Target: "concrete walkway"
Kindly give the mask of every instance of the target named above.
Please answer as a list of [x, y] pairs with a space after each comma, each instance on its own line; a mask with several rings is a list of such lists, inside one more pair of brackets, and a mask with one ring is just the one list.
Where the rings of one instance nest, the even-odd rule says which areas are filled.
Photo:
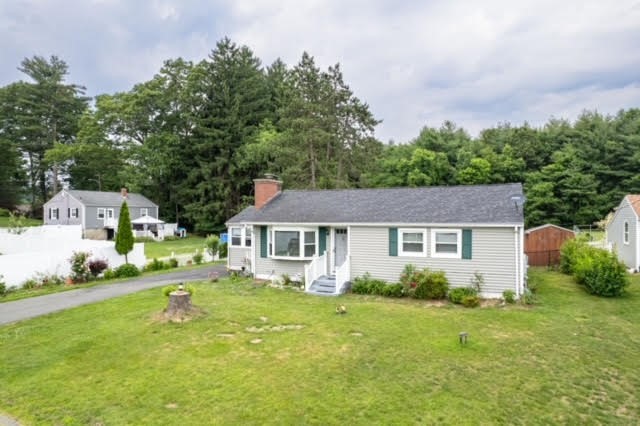
[[144, 277], [114, 284], [108, 284], [87, 288], [67, 291], [24, 299], [11, 302], [0, 303], [0, 325], [23, 320], [63, 310], [74, 307], [92, 303], [148, 289], [167, 285], [172, 283], [194, 281], [207, 279], [210, 272], [218, 272], [220, 276], [226, 275], [226, 265], [215, 265], [214, 266]]

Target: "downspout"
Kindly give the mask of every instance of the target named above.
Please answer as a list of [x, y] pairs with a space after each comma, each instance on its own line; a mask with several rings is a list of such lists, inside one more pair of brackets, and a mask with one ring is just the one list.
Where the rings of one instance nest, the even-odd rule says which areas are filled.
[[524, 294], [524, 290], [525, 278], [527, 269], [527, 265], [525, 264], [524, 245], [524, 226], [520, 226], [520, 249], [521, 269], [520, 281], [521, 289], [521, 293]]
[[514, 234], [515, 266], [515, 287], [516, 299], [520, 299], [520, 282], [519, 284], [520, 271], [519, 246], [518, 241], [519, 233], [518, 226], [514, 226]]
[[251, 248], [251, 266], [250, 271], [253, 275], [254, 279], [256, 275], [256, 263], [257, 259], [256, 252], [257, 252], [256, 247], [256, 238], [257, 232], [255, 232], [255, 227], [253, 224], [251, 227], [251, 243], [252, 241]]
[[228, 272], [230, 268], [230, 254], [231, 249], [230, 240], [231, 236], [230, 232], [230, 228], [227, 228], [227, 251], [226, 268]]

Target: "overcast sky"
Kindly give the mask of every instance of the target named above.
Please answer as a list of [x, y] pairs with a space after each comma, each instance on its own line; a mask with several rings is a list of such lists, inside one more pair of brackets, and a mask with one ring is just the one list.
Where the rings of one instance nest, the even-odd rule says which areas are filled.
[[290, 67], [296, 64], [304, 51], [308, 51], [323, 69], [339, 61], [346, 81], [360, 99], [368, 103], [377, 118], [384, 120], [375, 133], [383, 141], [407, 142], [416, 136], [423, 126], [439, 127], [444, 120], [451, 120], [474, 135], [480, 130], [501, 123], [542, 125], [551, 117], [575, 119], [584, 108], [612, 114], [623, 108], [640, 107], [640, 0], [593, 1], [587, 0], [459, 0], [412, 1], [390, 0], [250, 0], [67, 0], [0, 0], [0, 87], [23, 78], [16, 68], [24, 57], [57, 55], [71, 67], [68, 81], [87, 86], [89, 96], [128, 90], [136, 83], [150, 79], [166, 59], [182, 57], [196, 62], [206, 57], [221, 37], [228, 36], [236, 43], [248, 45], [266, 66], [280, 56]]

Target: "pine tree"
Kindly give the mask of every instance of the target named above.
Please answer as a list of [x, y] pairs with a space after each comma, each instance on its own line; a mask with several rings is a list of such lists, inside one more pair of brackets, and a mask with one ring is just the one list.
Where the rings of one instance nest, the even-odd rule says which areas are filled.
[[121, 206], [118, 224], [118, 228], [115, 241], [115, 248], [119, 255], [125, 255], [125, 263], [128, 263], [127, 254], [133, 249], [134, 239], [128, 206], [125, 199]]

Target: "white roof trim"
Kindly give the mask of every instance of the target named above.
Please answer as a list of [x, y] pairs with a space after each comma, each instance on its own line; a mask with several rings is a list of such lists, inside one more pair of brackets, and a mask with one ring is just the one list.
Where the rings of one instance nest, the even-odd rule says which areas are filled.
[[624, 196], [624, 197], [620, 203], [617, 208], [614, 209], [614, 212], [612, 217], [610, 221], [607, 223], [606, 228], [607, 230], [610, 226], [610, 225], [614, 223], [620, 210], [622, 210], [625, 206], [630, 208], [632, 212], [636, 218], [636, 220], [640, 220], [639, 216], [638, 215], [628, 199], [629, 194]]
[[465, 227], [469, 228], [478, 227], [521, 227], [525, 224], [523, 222], [515, 223], [430, 223], [426, 222], [422, 223], [399, 223], [391, 222], [369, 223], [346, 223], [340, 222], [336, 223], [332, 222], [305, 223], [301, 222], [269, 222], [247, 221], [239, 221], [241, 222], [226, 223], [227, 226], [250, 225], [265, 226], [316, 226], [339, 227], [351, 226], [370, 227], [404, 227], [408, 228], [423, 227], [443, 227], [447, 228], [454, 227]]
[[574, 231], [564, 227], [558, 226], [560, 225], [551, 224], [547, 224], [542, 225], [532, 228], [531, 228], [525, 231], [525, 233], [529, 233], [535, 231], [548, 227], [553, 227], [566, 231], [576, 234], [575, 233]]

